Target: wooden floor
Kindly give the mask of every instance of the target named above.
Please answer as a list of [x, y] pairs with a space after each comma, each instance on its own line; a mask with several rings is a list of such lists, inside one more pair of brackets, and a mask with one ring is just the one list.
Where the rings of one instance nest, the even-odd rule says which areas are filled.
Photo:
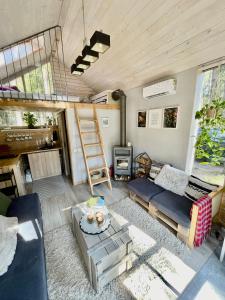
[[[88, 184], [84, 184], [73, 186], [68, 178], [63, 176], [56, 176], [35, 181], [32, 183], [27, 185], [27, 192], [29, 193], [34, 192], [38, 193], [41, 201], [42, 210], [44, 227], [44, 231], [45, 233], [66, 224], [69, 224], [71, 221], [71, 207], [88, 199], [91, 197], [90, 189]], [[128, 196], [128, 192], [125, 183], [112, 181], [112, 186], [113, 188], [111, 192], [105, 183], [99, 185], [94, 188], [95, 195], [104, 195], [107, 206]]]

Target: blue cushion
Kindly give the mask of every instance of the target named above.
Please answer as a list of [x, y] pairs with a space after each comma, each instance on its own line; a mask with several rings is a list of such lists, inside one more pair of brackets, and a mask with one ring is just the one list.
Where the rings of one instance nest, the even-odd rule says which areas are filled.
[[149, 202], [152, 197], [164, 191], [164, 189], [149, 180], [145, 178], [138, 178], [128, 183], [128, 189], [130, 190], [144, 200], [144, 201]]
[[172, 192], [165, 190], [165, 191], [157, 195], [153, 196], [151, 203], [162, 212], [176, 222], [181, 225], [185, 227], [190, 227], [190, 212], [192, 205], [192, 201], [184, 196], [181, 196]]
[[18, 233], [18, 239], [16, 253], [14, 259], [7, 272], [0, 277], [0, 300], [48, 300], [47, 286], [44, 245], [42, 231], [43, 228], [41, 210], [39, 199], [37, 194], [25, 195], [14, 200], [8, 209], [7, 216], [11, 217], [13, 216], [17, 216], [20, 224], [31, 226], [36, 234], [36, 239], [30, 239], [24, 234], [24, 238]]

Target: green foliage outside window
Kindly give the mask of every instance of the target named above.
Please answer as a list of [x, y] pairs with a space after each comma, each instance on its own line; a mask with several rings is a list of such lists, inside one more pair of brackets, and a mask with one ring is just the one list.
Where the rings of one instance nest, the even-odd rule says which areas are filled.
[[225, 115], [224, 117], [225, 109], [225, 99], [218, 98], [204, 105], [201, 110], [196, 112], [195, 118], [199, 121], [200, 130], [195, 147], [196, 150], [195, 153], [196, 158], [200, 160], [202, 164], [209, 164], [213, 166], [217, 166], [222, 164], [224, 160], [225, 150]]

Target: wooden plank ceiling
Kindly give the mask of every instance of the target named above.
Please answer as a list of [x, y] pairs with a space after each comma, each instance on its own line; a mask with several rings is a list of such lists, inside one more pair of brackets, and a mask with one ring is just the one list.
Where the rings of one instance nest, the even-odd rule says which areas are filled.
[[[127, 89], [142, 85], [162, 77], [179, 72], [225, 55], [225, 1], [216, 0], [112, 0], [85, 0], [85, 21], [88, 41], [94, 31], [101, 29], [111, 36], [111, 47], [105, 54], [100, 55], [100, 59], [89, 68], [82, 77], [90, 86], [99, 91], [106, 89], [122, 88]], [[80, 54], [83, 47], [83, 31], [81, 5], [81, 0], [70, 0], [65, 3], [65, 10], [62, 14], [63, 33], [66, 62], [70, 66], [74, 59]]]
[[[100, 55], [100, 59], [91, 66], [80, 79], [84, 81], [92, 88], [97, 91], [119, 88], [127, 89], [142, 85], [162, 77], [176, 73], [225, 55], [225, 1], [220, 0], [89, 0], [84, 0], [85, 13], [86, 34], [88, 41], [95, 30], [102, 30], [111, 36], [111, 47], [105, 54]], [[82, 52], [83, 43], [82, 0], [0, 0], [0, 47], [24, 37], [60, 23], [63, 27], [63, 39], [66, 65], [70, 67], [76, 57]]]

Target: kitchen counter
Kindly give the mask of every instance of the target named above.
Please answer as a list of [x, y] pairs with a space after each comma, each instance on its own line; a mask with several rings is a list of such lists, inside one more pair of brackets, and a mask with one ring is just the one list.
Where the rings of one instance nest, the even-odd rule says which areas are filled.
[[[26, 194], [26, 191], [24, 179], [24, 172], [22, 162], [21, 155], [28, 155], [29, 162], [32, 173], [33, 180], [47, 177], [52, 176], [61, 175], [61, 169], [59, 151], [62, 147], [52, 147], [54, 148], [41, 149], [37, 149], [21, 150], [20, 152], [12, 154], [8, 154], [9, 157], [0, 158], [0, 173], [5, 173], [9, 172], [13, 170], [18, 191], [19, 195], [21, 196]], [[38, 172], [38, 175], [34, 174]]]
[[19, 161], [20, 157], [20, 155], [17, 156], [13, 158], [5, 158], [1, 159], [0, 157], [0, 168], [8, 166], [17, 165]]
[[18, 165], [17, 164], [19, 161], [21, 155], [26, 154], [37, 153], [42, 152], [46, 152], [59, 150], [62, 148], [60, 147], [52, 147], [54, 148], [40, 149], [31, 149], [23, 151], [16, 153], [16, 155], [15, 157], [7, 158], [1, 158], [0, 156], [0, 168], [2, 167], [14, 165]]

